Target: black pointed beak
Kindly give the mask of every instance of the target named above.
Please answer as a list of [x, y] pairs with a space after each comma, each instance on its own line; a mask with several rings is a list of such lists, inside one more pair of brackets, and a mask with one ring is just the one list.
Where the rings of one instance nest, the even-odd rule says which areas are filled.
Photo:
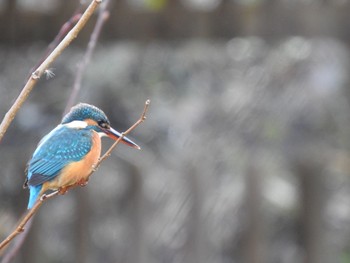
[[[103, 129], [107, 136], [114, 140], [117, 140], [122, 136], [121, 133], [120, 133], [112, 128], [113, 127], [110, 127], [106, 129]], [[127, 145], [136, 149], [142, 149], [138, 145], [128, 138], [124, 136], [121, 141], [123, 143]]]

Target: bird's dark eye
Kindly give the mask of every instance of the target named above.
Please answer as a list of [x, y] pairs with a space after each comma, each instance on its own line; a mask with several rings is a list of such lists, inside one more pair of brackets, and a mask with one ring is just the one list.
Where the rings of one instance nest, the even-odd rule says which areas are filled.
[[101, 120], [99, 122], [98, 120], [98, 125], [103, 128], [109, 128], [108, 122], [107, 124], [105, 121]]

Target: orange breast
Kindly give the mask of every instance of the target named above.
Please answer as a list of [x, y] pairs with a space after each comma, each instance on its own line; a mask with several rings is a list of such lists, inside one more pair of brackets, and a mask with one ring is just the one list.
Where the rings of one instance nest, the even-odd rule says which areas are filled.
[[45, 182], [42, 187], [41, 194], [45, 193], [48, 190], [54, 190], [71, 186], [76, 184], [82, 181], [87, 181], [90, 174], [94, 166], [97, 162], [100, 156], [101, 152], [101, 140], [97, 132], [93, 131], [92, 142], [92, 147], [90, 152], [80, 161], [71, 163], [65, 167], [57, 177], [51, 181]]

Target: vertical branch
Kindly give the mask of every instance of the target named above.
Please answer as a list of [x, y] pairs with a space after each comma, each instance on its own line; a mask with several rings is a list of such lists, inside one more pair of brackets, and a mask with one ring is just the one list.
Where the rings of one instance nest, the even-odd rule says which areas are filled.
[[[103, 0], [93, 0], [86, 10], [83, 15], [79, 14], [74, 16], [66, 23], [62, 27], [55, 39], [48, 48], [48, 52], [52, 51], [30, 76], [25, 86], [15, 102], [5, 116], [0, 126], [0, 142], [15, 116], [38, 80], [44, 72], [50, 65], [76, 37], [85, 25], [94, 12], [98, 5]], [[42, 201], [41, 201], [27, 213], [18, 226], [15, 231], [10, 234], [4, 241], [0, 243], [0, 250], [7, 246], [7, 245], [11, 240], [24, 231], [24, 225], [28, 225], [26, 231], [19, 240], [18, 238], [13, 248], [3, 258], [2, 262], [9, 262], [17, 253], [25, 239], [31, 224], [31, 219], [41, 205]], [[59, 42], [62, 38], [64, 39], [60, 42]], [[69, 31], [69, 34], [65, 34]]]
[[205, 200], [205, 190], [203, 176], [198, 176], [198, 171], [190, 162], [186, 162], [186, 170], [185, 174], [187, 179], [187, 183], [189, 192], [189, 202], [191, 207], [188, 220], [188, 237], [186, 241], [185, 252], [185, 262], [201, 262], [205, 261], [206, 251], [207, 248], [205, 230], [205, 220], [203, 220], [202, 214], [203, 207]]
[[323, 216], [322, 214], [325, 204], [325, 200], [327, 193], [324, 189], [323, 180], [323, 172], [324, 166], [322, 162], [316, 162], [307, 158], [303, 161], [299, 161], [295, 163], [295, 171], [296, 171], [300, 181], [301, 199], [301, 236], [302, 244], [305, 250], [305, 262], [310, 263], [316, 263], [329, 262], [325, 255], [327, 251], [325, 243], [325, 228], [322, 220]]
[[65, 109], [64, 114], [66, 114], [75, 102], [78, 94], [81, 88], [83, 74], [85, 70], [91, 59], [92, 54], [96, 46], [96, 44], [104, 24], [109, 17], [108, 5], [110, 0], [106, 0], [101, 7], [96, 24], [90, 38], [86, 52], [82, 61], [79, 63], [77, 72], [74, 83], [73, 89], [68, 101]]
[[62, 40], [73, 27], [78, 22], [82, 15], [81, 6], [79, 6], [79, 7], [72, 17], [66, 22], [63, 25], [56, 36], [54, 40], [50, 43], [45, 52], [43, 56], [39, 61], [31, 70], [32, 71], [40, 65], [54, 49]]
[[258, 171], [256, 157], [252, 153], [249, 159], [249, 163], [247, 169], [245, 177], [246, 177], [246, 197], [247, 221], [247, 225], [244, 236], [244, 262], [255, 263], [260, 263], [265, 262], [264, 248], [263, 231], [264, 220], [262, 211], [261, 206], [261, 199], [262, 195], [261, 190], [261, 182], [260, 175]]
[[129, 168], [128, 176], [129, 184], [126, 196], [125, 198], [127, 205], [126, 209], [128, 214], [127, 215], [129, 224], [128, 225], [128, 238], [131, 245], [133, 249], [128, 251], [126, 259], [127, 262], [141, 262], [146, 261], [145, 258], [143, 244], [144, 246], [144, 238], [142, 225], [143, 221], [142, 204], [142, 184], [141, 175], [139, 170], [135, 164], [128, 164], [128, 170]]
[[52, 52], [35, 71], [34, 71], [22, 90], [15, 102], [11, 107], [4, 117], [4, 118], [0, 125], [0, 141], [1, 141], [7, 130], [12, 121], [34, 87], [37, 82], [44, 72], [57, 58], [70, 43], [74, 40], [90, 18], [99, 4], [100, 4], [102, 0], [93, 0], [84, 13], [76, 25], [72, 29], [64, 38], [60, 43]]
[[[91, 57], [95, 49], [101, 31], [104, 24], [107, 20], [109, 16], [108, 8], [110, 0], [105, 0], [101, 6], [99, 10], [99, 14], [94, 28], [92, 33], [86, 50], [84, 56], [77, 66], [77, 70], [72, 91], [68, 99], [63, 115], [65, 115], [73, 105], [76, 101], [76, 99], [81, 88], [82, 84], [83, 75], [91, 59]], [[88, 192], [83, 190], [84, 191], [76, 191], [76, 198], [78, 205], [76, 226], [75, 224], [74, 228], [77, 232], [76, 239], [77, 237], [76, 244], [78, 244], [76, 248], [76, 262], [86, 262], [88, 255], [88, 239], [86, 238], [87, 232], [86, 230], [89, 223], [89, 215], [90, 205], [88, 199]]]
[[85, 191], [89, 189], [80, 189], [79, 191], [75, 191], [76, 201], [77, 199], [76, 206], [76, 221], [71, 229], [75, 232], [75, 244], [76, 242], [75, 249], [76, 253], [75, 254], [75, 263], [81, 263], [88, 262], [89, 252], [88, 254], [89, 244], [89, 224], [90, 218], [89, 214], [90, 208], [89, 196], [87, 191]]

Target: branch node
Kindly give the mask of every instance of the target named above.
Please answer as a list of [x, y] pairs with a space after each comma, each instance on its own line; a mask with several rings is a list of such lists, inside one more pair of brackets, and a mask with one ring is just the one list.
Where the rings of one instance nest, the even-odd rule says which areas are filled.
[[32, 73], [32, 78], [36, 80], [40, 78], [40, 74], [39, 70], [37, 70]]
[[10, 124], [21, 107], [36, 83], [36, 80], [40, 78], [42, 73], [52, 64], [63, 51], [73, 40], [85, 25], [92, 15], [102, 0], [91, 0], [90, 4], [85, 11], [73, 28], [69, 31], [62, 40], [52, 51], [45, 59], [40, 65], [31, 75], [18, 97], [11, 107], [5, 115], [0, 125], [0, 141], [1, 141]]

